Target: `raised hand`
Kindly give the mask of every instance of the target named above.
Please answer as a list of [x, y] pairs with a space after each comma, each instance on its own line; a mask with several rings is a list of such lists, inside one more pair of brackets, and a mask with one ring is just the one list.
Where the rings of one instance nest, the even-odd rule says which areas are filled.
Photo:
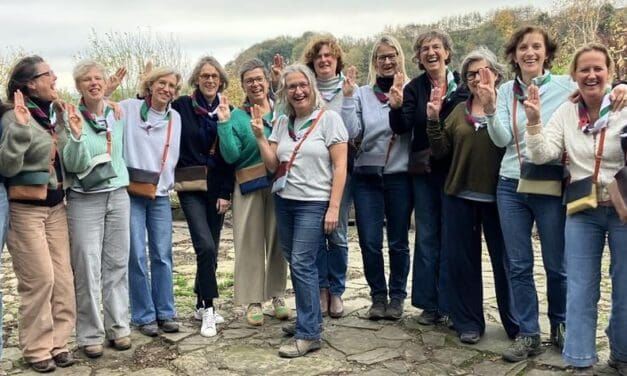
[[71, 104], [66, 104], [66, 108], [68, 113], [68, 121], [70, 129], [74, 138], [79, 139], [82, 133], [83, 122], [82, 117], [77, 114], [76, 107]]
[[429, 120], [439, 120], [439, 116], [442, 105], [442, 89], [437, 85], [432, 88], [430, 100], [427, 104], [427, 116]]
[[220, 96], [220, 102], [218, 106], [217, 117], [218, 115], [218, 120], [221, 122], [227, 122], [230, 118], [230, 110], [227, 96], [222, 94]]
[[124, 67], [119, 67], [115, 73], [108, 78], [106, 85], [105, 93], [105, 97], [109, 97], [119, 86], [127, 73], [127, 69]]
[[539, 95], [539, 88], [533, 84], [529, 86], [527, 98], [523, 103], [524, 108], [527, 119], [527, 125], [536, 125], [540, 123], [541, 119], [541, 115], [540, 111], [541, 107]]
[[148, 75], [152, 70], [153, 68], [153, 64], [150, 60], [146, 62], [143, 72], [140, 72], [139, 76], [138, 78], [140, 83], [144, 81]]
[[476, 97], [479, 102], [482, 106], [485, 113], [488, 114], [493, 114], [496, 109], [496, 100], [495, 81], [496, 79], [493, 72], [488, 68], [479, 68], [480, 81], [477, 85], [476, 93]]
[[284, 60], [283, 56], [277, 53], [278, 54], [275, 54], [273, 59], [273, 63], [271, 66], [271, 78], [273, 87], [277, 87], [280, 77], [282, 71], [284, 67]]
[[357, 68], [353, 65], [348, 68], [342, 88], [344, 98], [345, 97], [351, 97], [356, 87], [357, 73]]
[[404, 77], [401, 72], [395, 73], [392, 87], [390, 88], [389, 97], [389, 104], [391, 108], [396, 109], [401, 108], [403, 101], [403, 85]]
[[262, 116], [262, 111], [261, 107], [254, 103], [251, 113], [251, 124], [252, 130], [254, 134], [258, 139], [264, 137], [263, 121]]
[[17, 123], [24, 126], [28, 126], [31, 117], [30, 112], [25, 105], [24, 100], [23, 94], [20, 90], [16, 90], [14, 94], [14, 111]]
[[116, 120], [120, 120], [123, 116], [124, 115], [123, 111], [121, 107], [117, 102], [111, 101], [107, 101], [107, 103], [112, 109], [114, 113], [114, 117]]

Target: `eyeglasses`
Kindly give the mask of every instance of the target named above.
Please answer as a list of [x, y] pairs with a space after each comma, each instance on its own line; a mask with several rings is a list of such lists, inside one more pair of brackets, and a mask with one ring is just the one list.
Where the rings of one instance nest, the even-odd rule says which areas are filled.
[[211, 80], [215, 81], [219, 81], [220, 77], [218, 74], [203, 74], [199, 75], [200, 80], [207, 81]]
[[299, 83], [291, 84], [287, 86], [288, 93], [289, 92], [295, 92], [298, 90], [296, 89], [301, 89], [303, 91], [308, 90], [310, 86], [309, 83], [305, 82], [301, 82]]
[[265, 78], [262, 76], [257, 76], [259, 77], [249, 78], [245, 80], [244, 81], [244, 85], [250, 87], [254, 85], [255, 83], [262, 84], [265, 82]]
[[[467, 71], [465, 75], [465, 77], [467, 81], [471, 81], [475, 79], [476, 77], [480, 75], [480, 71], [478, 70], [476, 71]], [[486, 66], [487, 67], [483, 67], [483, 69], [487, 69], [491, 70], [490, 68]]]
[[51, 77], [54, 73], [53, 69], [48, 71], [37, 74], [34, 76], [33, 76], [32, 80], [34, 80], [41, 77], [46, 76]]
[[379, 55], [376, 58], [377, 62], [381, 63], [385, 63], [387, 59], [388, 60], [393, 63], [394, 62], [396, 61], [398, 54], [394, 53], [395, 54]]

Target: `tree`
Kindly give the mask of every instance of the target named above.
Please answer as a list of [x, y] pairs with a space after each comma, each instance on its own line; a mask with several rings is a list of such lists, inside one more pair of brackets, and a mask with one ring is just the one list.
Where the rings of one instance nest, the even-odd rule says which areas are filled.
[[179, 40], [174, 38], [172, 34], [164, 35], [153, 33], [150, 29], [144, 30], [139, 28], [134, 32], [121, 32], [113, 31], [102, 34], [93, 29], [88, 37], [89, 45], [85, 50], [75, 54], [75, 60], [92, 59], [102, 63], [111, 75], [118, 68], [123, 66], [127, 68], [128, 72], [120, 87], [113, 95], [114, 100], [131, 97], [137, 93], [137, 86], [139, 77], [148, 61], [152, 61], [154, 67], [165, 66], [176, 69], [185, 78], [189, 68], [188, 58], [181, 48]]
[[17, 60], [29, 54], [21, 48], [5, 47], [3, 51], [0, 55], [0, 98], [6, 101], [6, 88], [8, 83], [9, 75], [11, 71]]

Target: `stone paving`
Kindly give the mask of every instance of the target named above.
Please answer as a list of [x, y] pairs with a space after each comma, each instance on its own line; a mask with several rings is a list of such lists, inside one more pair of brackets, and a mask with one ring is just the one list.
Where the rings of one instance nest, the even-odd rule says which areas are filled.
[[[322, 349], [303, 358], [289, 360], [278, 358], [278, 347], [290, 339], [281, 332], [282, 323], [272, 317], [270, 303], [266, 304], [265, 326], [252, 328], [243, 319], [244, 307], [233, 307], [230, 299], [233, 267], [232, 230], [225, 225], [220, 252], [218, 274], [223, 295], [217, 302], [218, 310], [227, 318], [216, 337], [204, 338], [199, 335], [199, 323], [192, 316], [195, 299], [190, 291], [195, 269], [195, 259], [185, 222], [176, 222], [174, 228], [175, 282], [176, 300], [181, 326], [180, 333], [163, 334], [155, 338], [146, 337], [133, 330], [133, 348], [122, 353], [106, 347], [104, 357], [94, 360], [86, 359], [79, 351], [74, 351], [80, 362], [72, 367], [55, 371], [58, 375], [131, 375], [135, 376], [202, 375], [331, 375], [514, 375], [544, 376], [570, 374], [571, 370], [565, 367], [558, 352], [548, 344], [544, 353], [530, 360], [510, 365], [500, 359], [500, 352], [511, 343], [499, 324], [489, 260], [484, 256], [484, 291], [487, 331], [479, 344], [472, 346], [461, 344], [453, 331], [440, 327], [418, 325], [414, 319], [421, 311], [411, 307], [407, 298], [403, 318], [398, 321], [369, 321], [365, 317], [369, 303], [369, 290], [363, 276], [361, 258], [354, 227], [350, 231], [350, 256], [344, 317], [340, 319], [325, 318]], [[4, 302], [4, 333], [5, 345], [2, 369], [9, 375], [35, 375], [22, 360], [17, 338], [17, 310], [19, 299], [16, 293], [16, 280], [12, 272], [10, 258], [6, 249], [2, 257]], [[603, 332], [609, 313], [609, 280], [604, 279], [598, 335], [598, 341], [601, 360], [595, 370], [600, 375], [616, 375], [606, 364], [608, 355], [607, 340]], [[536, 282], [539, 291], [544, 291], [545, 285], [542, 275], [541, 259], [538, 255], [536, 262]], [[545, 299], [541, 297], [543, 315], [541, 323], [543, 330], [548, 330]], [[288, 305], [294, 307], [293, 291], [289, 289], [287, 299]], [[607, 256], [603, 265], [607, 277]], [[548, 335], [545, 331], [542, 338], [548, 341]]]

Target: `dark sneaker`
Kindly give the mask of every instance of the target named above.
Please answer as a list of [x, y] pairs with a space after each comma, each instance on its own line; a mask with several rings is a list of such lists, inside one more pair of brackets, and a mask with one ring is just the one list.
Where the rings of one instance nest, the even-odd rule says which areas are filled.
[[320, 340], [312, 340], [296, 339], [287, 344], [280, 347], [279, 350], [279, 356], [286, 358], [294, 358], [303, 356], [310, 352], [318, 350], [321, 348], [321, 344]]
[[368, 311], [367, 316], [368, 314], [368, 319], [373, 320], [379, 320], [385, 318], [386, 311], [387, 305], [386, 298], [374, 298], [372, 305]]
[[480, 340], [481, 336], [479, 332], [474, 331], [470, 331], [468, 332], [464, 332], [459, 335], [459, 338], [462, 343], [469, 344], [477, 344]]
[[396, 320], [400, 319], [403, 313], [403, 300], [395, 298], [393, 298], [390, 302], [386, 309], [385, 314], [385, 318], [391, 320]]
[[417, 322], [422, 325], [434, 325], [436, 322], [438, 318], [438, 313], [437, 311], [433, 311], [423, 310], [421, 314], [417, 317]]
[[53, 360], [57, 367], [68, 367], [76, 363], [76, 360], [69, 351], [65, 351], [53, 356]]
[[627, 362], [619, 361], [619, 360], [615, 358], [613, 354], [610, 354], [610, 356], [608, 360], [608, 365], [613, 368], [617, 370], [618, 374], [621, 376], [627, 376]]
[[48, 359], [42, 361], [34, 362], [30, 363], [31, 368], [35, 371], [41, 373], [51, 372], [55, 370], [57, 368], [53, 359]]
[[158, 326], [166, 333], [175, 333], [179, 331], [179, 324], [173, 319], [170, 319], [166, 320], [158, 320]]
[[436, 321], [437, 326], [438, 325], [443, 326], [449, 329], [454, 329], [454, 325], [453, 321], [449, 315], [447, 314], [440, 314]]
[[561, 350], [563, 349], [565, 337], [565, 325], [564, 323], [560, 323], [556, 325], [551, 327], [551, 333], [550, 335], [551, 343], [554, 347], [555, 346]]
[[158, 336], [158, 326], [156, 321], [154, 321], [147, 324], [141, 325], [139, 326], [139, 330], [142, 334], [150, 337], [154, 337]]
[[537, 355], [542, 353], [544, 350], [541, 346], [541, 339], [539, 334], [534, 336], [521, 336], [517, 337], [514, 343], [502, 353], [502, 358], [509, 362], [518, 362], [527, 359], [528, 357]]

